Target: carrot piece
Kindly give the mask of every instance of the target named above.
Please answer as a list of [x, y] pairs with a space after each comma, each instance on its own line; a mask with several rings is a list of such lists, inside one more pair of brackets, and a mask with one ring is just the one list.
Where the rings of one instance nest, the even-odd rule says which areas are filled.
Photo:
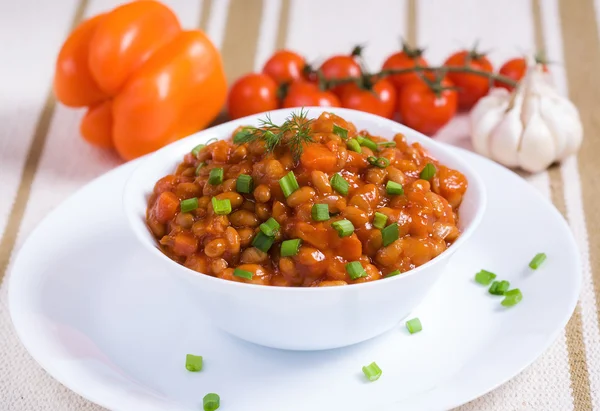
[[362, 255], [362, 243], [358, 238], [356, 234], [352, 234], [351, 236], [340, 238], [336, 245], [337, 256], [338, 255], [349, 261], [358, 260]]
[[317, 248], [322, 250], [327, 248], [327, 242], [326, 231], [323, 227], [319, 227], [303, 222], [298, 222], [295, 228], [296, 236], [301, 239], [305, 242], [312, 245]]
[[307, 144], [304, 149], [300, 159], [302, 165], [308, 169], [315, 170], [319, 170], [325, 172], [333, 172], [338, 170], [337, 163], [337, 158], [334, 152], [319, 144]]
[[177, 197], [174, 193], [170, 192], [164, 192], [159, 195], [156, 201], [154, 209], [154, 215], [159, 222], [164, 224], [168, 222], [176, 216], [177, 210], [179, 206], [179, 201]]
[[172, 247], [173, 251], [176, 255], [183, 256], [189, 256], [193, 254], [197, 249], [198, 245], [198, 241], [193, 235], [188, 233], [183, 232], [177, 234], [174, 238]]

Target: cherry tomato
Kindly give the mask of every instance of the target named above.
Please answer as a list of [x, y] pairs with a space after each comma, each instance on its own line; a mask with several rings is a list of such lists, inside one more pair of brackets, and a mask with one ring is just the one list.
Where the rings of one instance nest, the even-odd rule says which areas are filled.
[[[488, 93], [490, 86], [488, 78], [476, 74], [455, 72], [450, 72], [446, 75], [452, 83], [459, 89], [458, 96], [460, 109], [467, 110], [471, 108], [479, 99]], [[474, 50], [470, 51], [464, 50], [455, 53], [448, 58], [444, 64], [447, 66], [457, 66], [462, 67], [467, 66], [481, 71], [492, 72], [493, 68], [491, 63], [484, 55]]]
[[341, 107], [340, 102], [336, 95], [329, 91], [320, 90], [316, 84], [301, 80], [291, 84], [283, 103], [283, 108], [316, 106], [329, 107]]
[[262, 72], [272, 78], [277, 84], [290, 83], [303, 77], [303, 71], [306, 64], [305, 59], [300, 55], [294, 52], [287, 50], [279, 50], [273, 54], [263, 67]]
[[[520, 81], [523, 77], [527, 69], [527, 64], [526, 59], [521, 57], [522, 58], [514, 58], [504, 63], [499, 70], [499, 74], [503, 75], [516, 81]], [[510, 91], [513, 87], [497, 80], [493, 82], [495, 87], [501, 87], [506, 89]], [[538, 61], [538, 64], [541, 64], [544, 72], [548, 72], [547, 65], [542, 61]]]
[[[328, 80], [349, 77], [353, 77], [357, 78], [361, 76], [361, 69], [360, 64], [356, 61], [356, 57], [360, 55], [360, 47], [358, 47], [349, 55], [338, 55], [331, 57], [324, 61], [319, 70], [320, 70], [324, 78]], [[352, 87], [348, 84], [342, 84], [330, 89], [339, 97], [341, 97], [345, 90]]]
[[227, 108], [230, 118], [234, 119], [257, 113], [273, 110], [278, 108], [277, 85], [274, 80], [265, 74], [257, 73], [250, 73], [237, 80], [230, 89], [227, 101]]
[[[458, 99], [456, 90], [443, 89], [436, 93], [429, 85], [422, 81], [417, 81], [407, 84], [402, 90], [398, 99], [398, 110], [403, 124], [427, 135], [433, 135], [443, 126], [451, 120], [457, 111], [457, 103]], [[452, 84], [444, 79], [439, 85], [443, 87], [450, 87]]]
[[[403, 69], [417, 66], [428, 66], [427, 61], [422, 57], [423, 49], [411, 48], [404, 43], [402, 51], [393, 54], [387, 58], [382, 67], [383, 70], [394, 69]], [[416, 72], [410, 72], [412, 73], [398, 74], [390, 76], [386, 78], [393, 83], [399, 93], [402, 87], [407, 84], [414, 81], [420, 80], [420, 78]]]
[[341, 98], [342, 107], [354, 109], [379, 115], [388, 118], [392, 118], [394, 114], [396, 106], [397, 94], [396, 90], [392, 83], [386, 79], [381, 79], [376, 81], [371, 90], [363, 89], [354, 83], [348, 85]]

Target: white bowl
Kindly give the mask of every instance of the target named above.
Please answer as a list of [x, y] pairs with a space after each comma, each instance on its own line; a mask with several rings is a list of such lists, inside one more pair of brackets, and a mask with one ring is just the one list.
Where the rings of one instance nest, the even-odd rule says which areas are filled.
[[[258, 125], [258, 121], [265, 113], [246, 117], [205, 130], [169, 145], [146, 158], [130, 177], [124, 192], [124, 207], [127, 218], [138, 239], [148, 250], [148, 258], [155, 258], [157, 264], [165, 264], [166, 274], [187, 281], [200, 309], [210, 317], [215, 326], [244, 340], [270, 347], [295, 350], [321, 350], [351, 345], [374, 337], [394, 327], [420, 303], [435, 282], [442, 274], [450, 258], [470, 237], [481, 221], [486, 203], [485, 189], [479, 176], [463, 161], [442, 145], [421, 134], [398, 123], [375, 115], [348, 109], [311, 107], [307, 109], [309, 117], [318, 117], [323, 111], [332, 112], [355, 124], [358, 130], [365, 129], [374, 135], [391, 138], [397, 133], [403, 133], [409, 142], [419, 142], [443, 164], [462, 172], [468, 180], [469, 185], [459, 210], [459, 226], [463, 233], [453, 245], [433, 260], [415, 269], [400, 275], [371, 282], [346, 286], [300, 288], [265, 286], [229, 281], [195, 272], [173, 261], [162, 253], [147, 226], [145, 218], [148, 198], [156, 182], [165, 175], [172, 173], [185, 154], [195, 146], [212, 138], [227, 139], [239, 125]], [[282, 123], [292, 110], [282, 109], [270, 113], [272, 121]]]

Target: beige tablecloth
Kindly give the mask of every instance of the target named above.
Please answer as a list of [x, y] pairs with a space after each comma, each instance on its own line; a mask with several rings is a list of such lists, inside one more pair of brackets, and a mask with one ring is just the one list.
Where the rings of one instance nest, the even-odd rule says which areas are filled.
[[[524, 52], [544, 47], [550, 60], [556, 62], [551, 68], [557, 86], [578, 105], [586, 132], [582, 153], [545, 173], [526, 177], [534, 187], [548, 197], [564, 215], [577, 239], [583, 262], [583, 293], [573, 317], [550, 349], [520, 375], [494, 391], [466, 405], [460, 410], [581, 410], [600, 409], [600, 342], [598, 302], [600, 298], [600, 214], [596, 203], [600, 201], [600, 181], [596, 157], [600, 154], [600, 116], [594, 113], [600, 109], [600, 45], [598, 27], [600, 2], [557, 0], [372, 0], [365, 2], [346, 0], [168, 0], [186, 27], [202, 27], [222, 51], [229, 80], [260, 67], [274, 49], [285, 47], [303, 52], [313, 62], [332, 54], [349, 52], [354, 44], [366, 44], [365, 56], [369, 66], [376, 70], [387, 55], [398, 48], [400, 37], [427, 47], [427, 56], [431, 63], [440, 63], [455, 48], [471, 46], [478, 39], [495, 64]], [[78, 137], [78, 123], [82, 113], [58, 105], [50, 91], [55, 56], [69, 29], [84, 17], [115, 7], [119, 0], [4, 1], [0, 2], [0, 276], [0, 410], [85, 410], [100, 409], [53, 380], [35, 363], [20, 344], [14, 332], [7, 307], [7, 288], [12, 257], [37, 223], [77, 188], [121, 163], [113, 154], [90, 147]], [[436, 139], [469, 147], [466, 119], [457, 117]]]

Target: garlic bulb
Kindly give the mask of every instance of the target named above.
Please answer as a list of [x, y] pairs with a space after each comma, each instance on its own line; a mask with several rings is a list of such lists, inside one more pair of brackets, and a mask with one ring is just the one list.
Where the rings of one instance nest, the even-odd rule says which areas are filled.
[[519, 167], [530, 172], [539, 172], [549, 167], [553, 162], [562, 160], [577, 151], [581, 144], [583, 132], [577, 108], [567, 98], [560, 96], [553, 86], [549, 84], [540, 66], [529, 68], [525, 76], [515, 90], [510, 92], [503, 88], [493, 88], [487, 97], [482, 98], [472, 110], [470, 116], [472, 141], [475, 151], [508, 167]]

